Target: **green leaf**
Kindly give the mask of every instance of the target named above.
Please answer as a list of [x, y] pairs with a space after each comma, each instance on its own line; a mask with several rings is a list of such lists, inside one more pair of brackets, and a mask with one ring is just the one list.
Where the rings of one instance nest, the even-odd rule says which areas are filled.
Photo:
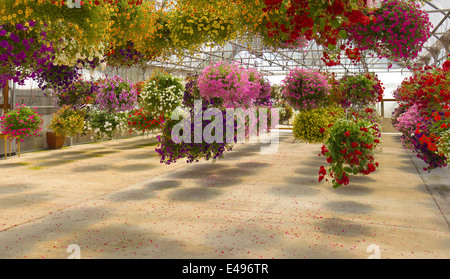
[[340, 30], [339, 32], [339, 36], [343, 39], [345, 39], [343, 40], [347, 39], [348, 35], [347, 37], [347, 32], [344, 30]]
[[342, 25], [341, 24], [337, 19], [334, 19], [330, 21], [332, 26], [336, 28], [338, 28]]

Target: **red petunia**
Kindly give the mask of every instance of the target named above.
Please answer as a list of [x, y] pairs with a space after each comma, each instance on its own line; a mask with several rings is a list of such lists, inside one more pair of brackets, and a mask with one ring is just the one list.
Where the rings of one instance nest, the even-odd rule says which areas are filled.
[[319, 174], [322, 175], [326, 175], [326, 171], [324, 167], [325, 166], [320, 166]]
[[350, 135], [350, 131], [347, 131], [343, 134], [347, 137], [351, 136]]

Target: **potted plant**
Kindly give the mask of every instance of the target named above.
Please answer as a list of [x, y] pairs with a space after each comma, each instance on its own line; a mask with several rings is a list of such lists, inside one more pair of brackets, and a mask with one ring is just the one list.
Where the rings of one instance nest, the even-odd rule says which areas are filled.
[[50, 149], [60, 149], [64, 144], [66, 136], [73, 137], [78, 134], [82, 132], [84, 127], [84, 111], [75, 110], [70, 106], [64, 106], [59, 109], [57, 113], [53, 114], [52, 120], [48, 128], [52, 131], [47, 131], [47, 143]]

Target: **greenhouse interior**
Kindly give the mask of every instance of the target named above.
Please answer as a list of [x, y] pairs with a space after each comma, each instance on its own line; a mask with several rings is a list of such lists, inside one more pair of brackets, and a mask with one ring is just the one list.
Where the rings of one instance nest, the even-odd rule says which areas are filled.
[[0, 259], [441, 259], [450, 258], [450, 169], [450, 1], [446, 0], [214, 0], [60, 0], [0, 0]]

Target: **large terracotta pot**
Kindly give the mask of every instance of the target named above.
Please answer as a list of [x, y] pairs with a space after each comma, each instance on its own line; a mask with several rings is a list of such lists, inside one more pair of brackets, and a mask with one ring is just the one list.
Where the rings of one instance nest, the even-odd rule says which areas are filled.
[[51, 132], [47, 132], [46, 134], [47, 142], [49, 149], [61, 149], [64, 145], [65, 141], [65, 137], [59, 137], [55, 135], [55, 134]]

